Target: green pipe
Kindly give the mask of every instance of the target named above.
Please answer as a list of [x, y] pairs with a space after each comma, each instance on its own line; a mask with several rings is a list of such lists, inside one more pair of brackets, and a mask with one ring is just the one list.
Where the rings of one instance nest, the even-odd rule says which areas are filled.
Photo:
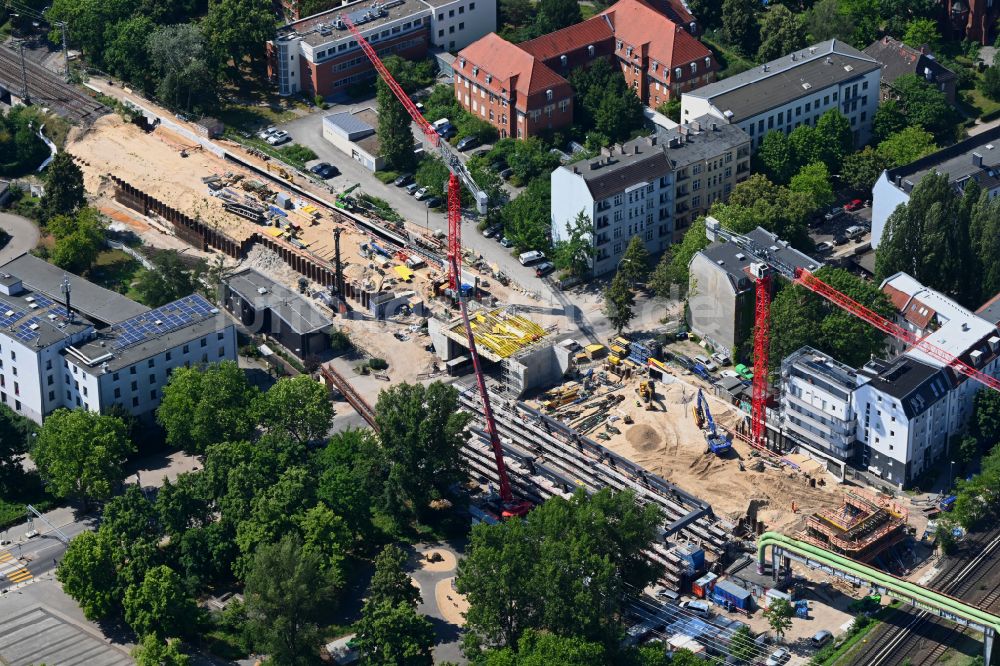
[[1000, 632], [1000, 617], [991, 614], [942, 594], [877, 570], [854, 560], [775, 532], [768, 532], [760, 536], [758, 543], [758, 565], [763, 568], [766, 546], [779, 546], [800, 554], [812, 557], [825, 564], [848, 571], [868, 580], [879, 583], [888, 589], [895, 591], [933, 606], [937, 606], [971, 621], [988, 626]]

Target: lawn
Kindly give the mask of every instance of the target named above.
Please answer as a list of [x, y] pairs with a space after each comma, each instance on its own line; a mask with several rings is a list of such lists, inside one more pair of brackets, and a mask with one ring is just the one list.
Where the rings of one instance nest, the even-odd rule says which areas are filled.
[[132, 282], [141, 269], [141, 264], [123, 251], [114, 249], [104, 250], [99, 254], [94, 264], [88, 273], [88, 278], [93, 282], [110, 290], [125, 294], [129, 293]]
[[715, 55], [719, 66], [718, 75], [718, 79], [723, 79], [737, 74], [750, 69], [755, 66], [755, 63], [741, 56], [727, 46], [724, 45], [717, 35], [710, 31], [701, 37], [701, 41], [712, 50]]
[[294, 119], [298, 115], [293, 108], [276, 103], [247, 105], [231, 104], [214, 111], [216, 117], [224, 123], [229, 128], [251, 132], [255, 132], [268, 126], [282, 123]]
[[982, 118], [983, 116], [992, 117], [992, 114], [1000, 113], [1000, 103], [993, 101], [988, 98], [977, 88], [960, 91], [962, 99], [971, 110], [976, 117]]
[[30, 504], [43, 513], [53, 508], [59, 504], [58, 500], [44, 491], [41, 485], [41, 481], [36, 472], [26, 476], [19, 492], [13, 493], [9, 496], [0, 496], [0, 530], [4, 530], [26, 519], [26, 505]]

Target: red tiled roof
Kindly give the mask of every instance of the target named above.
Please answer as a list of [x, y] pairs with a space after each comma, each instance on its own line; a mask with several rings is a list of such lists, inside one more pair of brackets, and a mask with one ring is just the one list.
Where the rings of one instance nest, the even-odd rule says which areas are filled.
[[522, 43], [518, 45], [521, 49], [543, 61], [547, 61], [585, 46], [613, 38], [613, 33], [607, 20], [602, 16], [595, 16], [587, 20]]
[[[528, 95], [561, 85], [568, 85], [567, 81], [526, 51], [494, 34], [490, 33], [460, 51], [453, 65], [453, 69], [472, 79], [471, 67], [475, 65], [492, 75], [497, 85], [493, 86], [498, 89], [516, 76], [514, 87], [519, 94]], [[460, 65], [463, 58], [468, 62], [463, 70]]]
[[612, 21], [616, 38], [638, 48], [648, 45], [648, 56], [657, 60], [665, 66], [674, 67], [711, 56], [711, 51], [690, 34], [682, 27], [674, 23], [661, 13], [641, 0], [621, 0], [603, 12], [600, 16], [607, 15]]
[[882, 290], [889, 298], [896, 310], [900, 312], [905, 319], [921, 329], [925, 329], [936, 315], [936, 311], [902, 291], [890, 285], [886, 285]]

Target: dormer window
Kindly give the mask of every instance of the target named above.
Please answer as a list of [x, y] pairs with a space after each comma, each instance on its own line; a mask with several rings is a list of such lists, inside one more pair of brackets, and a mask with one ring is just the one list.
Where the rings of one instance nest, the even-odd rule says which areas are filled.
[[620, 50], [619, 51], [623, 48], [623, 42], [619, 40], [616, 43], [616, 50]]
[[459, 60], [460, 66], [460, 68], [464, 68], [466, 64], [466, 60], [463, 58]]
[[592, 45], [588, 45], [587, 49], [589, 58], [590, 57], [594, 57], [596, 52], [595, 46], [591, 44]]
[[652, 69], [654, 72], [658, 71], [659, 64], [655, 59], [652, 63]]
[[485, 80], [487, 84], [490, 84], [492, 81], [492, 75], [488, 74], [485, 76]]
[[553, 92], [551, 89], [547, 89], [545, 93], [546, 97], [546, 100], [550, 102], [553, 100]]
[[560, 63], [562, 67], [566, 67], [568, 63], [568, 59], [566, 55], [561, 55], [560, 58]]
[[696, 75], [697, 71], [697, 63], [693, 61], [690, 65], [691, 73]]
[[682, 76], [682, 70], [679, 66], [674, 69], [674, 73], [675, 79], [680, 79]]
[[478, 76], [479, 72], [479, 68], [476, 66], [474, 66], [472, 71], [474, 76]]
[[627, 57], [631, 57], [633, 53], [633, 49], [632, 47], [628, 47], [626, 50], [626, 53]]
[[711, 67], [711, 58], [709, 57], [705, 57], [704, 61], [705, 69], [710, 71]]

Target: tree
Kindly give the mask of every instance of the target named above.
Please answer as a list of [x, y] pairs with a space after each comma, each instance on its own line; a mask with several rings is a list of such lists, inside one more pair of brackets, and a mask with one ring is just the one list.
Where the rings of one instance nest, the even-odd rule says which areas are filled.
[[150, 62], [158, 81], [156, 90], [157, 98], [170, 107], [188, 110], [202, 106], [213, 100], [218, 69], [211, 49], [200, 26], [194, 22], [175, 25], [163, 26], [150, 35], [147, 45]]
[[414, 141], [410, 125], [411, 118], [402, 104], [395, 96], [386, 82], [379, 78], [376, 85], [376, 93], [378, 120], [377, 132], [381, 154], [385, 160], [387, 167], [398, 171], [411, 170], [415, 162]]
[[715, 0], [689, 0], [688, 5], [693, 15], [699, 20], [703, 27], [708, 28], [716, 28], [720, 27], [722, 18], [720, 4]]
[[572, 223], [567, 222], [566, 227], [567, 236], [565, 240], [557, 241], [554, 248], [554, 262], [557, 268], [565, 270], [573, 277], [584, 278], [591, 270], [591, 261], [595, 253], [592, 236], [593, 223], [582, 209], [574, 219]]
[[333, 411], [327, 389], [308, 375], [300, 375], [293, 378], [283, 378], [256, 399], [254, 408], [259, 426], [268, 431], [291, 437], [298, 442], [304, 444], [324, 438], [328, 432], [333, 415]]
[[26, 107], [13, 107], [5, 113], [0, 112], [0, 170], [0, 176], [21, 176], [33, 172], [50, 155], [46, 145], [36, 133], [38, 125], [34, 109], [30, 110]]
[[771, 6], [763, 15], [760, 25], [760, 34], [764, 36], [757, 53], [757, 59], [764, 62], [776, 59], [792, 51], [802, 48], [805, 44], [805, 38], [798, 18], [784, 5], [777, 4]]
[[816, 133], [823, 148], [822, 158], [831, 173], [839, 171], [844, 157], [853, 151], [853, 134], [849, 120], [837, 109], [830, 109], [821, 116], [815, 126]]
[[814, 43], [831, 39], [839, 39], [843, 41], [848, 41], [854, 32], [855, 26], [850, 17], [839, 11], [838, 0], [818, 0], [805, 15], [805, 29], [809, 36], [808, 43]]
[[919, 126], [909, 126], [889, 136], [878, 145], [877, 152], [890, 164], [890, 168], [909, 164], [924, 156], [934, 152], [938, 149], [933, 136]]
[[110, 72], [147, 90], [150, 80], [149, 72], [151, 68], [147, 48], [147, 40], [157, 27], [151, 18], [142, 14], [137, 14], [125, 20], [115, 23], [108, 28], [105, 36], [104, 63]]
[[48, 482], [50, 491], [61, 497], [77, 496], [86, 503], [87, 499], [105, 499], [110, 498], [115, 484], [124, 478], [123, 463], [128, 454], [134, 451], [134, 445], [127, 439], [123, 422], [116, 418], [81, 409], [71, 411], [61, 407], [46, 418], [31, 450], [31, 455], [41, 474]]
[[816, 127], [808, 125], [801, 125], [793, 130], [788, 138], [795, 158], [795, 172], [802, 165], [820, 161], [826, 162], [828, 157], [828, 148], [824, 143], [824, 137], [820, 135]]
[[[978, 276], [970, 281], [974, 284], [968, 285], [969, 298], [966, 305], [975, 308], [976, 304], [1000, 292], [1000, 245], [995, 240], [1000, 237], [1000, 202], [984, 193], [971, 210], [968, 235], [971, 249], [976, 259], [975, 267], [971, 270], [967, 268], [966, 275]], [[975, 289], [977, 283], [979, 288]]]
[[420, 590], [412, 584], [412, 580], [405, 568], [407, 556], [399, 547], [393, 544], [389, 544], [383, 548], [375, 560], [375, 572], [369, 585], [366, 600], [376, 604], [387, 603], [393, 606], [404, 604], [415, 608], [421, 600]]
[[759, 653], [759, 647], [755, 644], [753, 634], [747, 626], [741, 625], [734, 633], [730, 639], [729, 654], [734, 658], [740, 662], [749, 664], [753, 662]]
[[1000, 439], [1000, 393], [981, 389], [976, 393], [973, 403], [973, 420], [971, 426], [971, 432], [985, 448], [992, 448]]
[[770, 180], [779, 184], [788, 183], [797, 170], [798, 163], [795, 150], [788, 136], [779, 131], [770, 131], [764, 136], [757, 153], [757, 157], [763, 165], [765, 171]]
[[633, 131], [642, 128], [644, 121], [643, 108], [638, 96], [628, 89], [625, 79], [620, 70], [601, 58], [585, 67], [579, 67], [570, 73], [569, 80], [578, 100], [574, 104], [574, 122], [584, 128], [592, 128], [612, 142], [627, 140]]
[[760, 28], [756, 16], [756, 9], [758, 5], [752, 0], [722, 0], [722, 28], [728, 42], [742, 55], [746, 57], [751, 57], [757, 52], [760, 39]]
[[814, 204], [807, 195], [773, 184], [762, 174], [754, 174], [735, 187], [726, 203], [715, 202], [710, 213], [727, 228], [740, 233], [746, 233], [759, 226], [777, 235], [796, 247], [805, 248], [811, 247], [808, 237], [807, 219], [815, 212]]
[[73, 213], [85, 203], [85, 194], [82, 171], [75, 162], [73, 156], [67, 152], [61, 151], [54, 156], [47, 169], [45, 177], [45, 192], [40, 201], [40, 208], [45, 219], [58, 215], [68, 215]]
[[223, 62], [231, 57], [237, 70], [244, 58], [249, 58], [251, 63], [264, 61], [264, 44], [274, 36], [275, 22], [271, 3], [267, 0], [209, 0], [208, 11], [201, 23], [202, 30], [219, 61]]
[[936, 21], [929, 18], [916, 18], [908, 23], [903, 38], [903, 42], [909, 46], [918, 49], [924, 47], [928, 47], [933, 50], [937, 46], [940, 41], [940, 34], [938, 30]]
[[540, 34], [549, 33], [582, 22], [582, 15], [578, 3], [574, 0], [540, 0], [537, 8], [536, 23]]
[[322, 503], [318, 503], [297, 516], [296, 521], [299, 530], [303, 536], [303, 552], [318, 555], [329, 582], [337, 588], [342, 584], [344, 578], [343, 563], [352, 544], [353, 536], [344, 519], [337, 515]]
[[820, 161], [804, 166], [791, 180], [789, 187], [790, 191], [801, 193], [807, 196], [812, 203], [814, 209], [821, 209], [831, 205], [835, 199], [829, 172], [826, 165]]
[[123, 493], [113, 498], [107, 502], [102, 513], [101, 526], [102, 533], [109, 538], [109, 543], [127, 544], [142, 540], [153, 541], [157, 540], [160, 534], [155, 507], [146, 497], [142, 490], [136, 485], [129, 485]]
[[316, 621], [323, 609], [333, 596], [333, 590], [323, 573], [323, 567], [318, 554], [304, 552], [298, 537], [288, 534], [279, 543], [262, 545], [255, 554], [253, 566], [246, 581], [245, 592], [248, 628], [256, 646], [268, 653], [275, 663], [291, 666], [310, 664], [315, 660], [322, 637]]
[[163, 639], [152, 633], [146, 635], [138, 645], [132, 650], [132, 655], [136, 662], [137, 666], [189, 666], [190, 658], [180, 650], [180, 640], [173, 638]]
[[778, 599], [771, 602], [763, 614], [772, 630], [780, 641], [785, 633], [792, 625], [791, 619], [794, 615], [794, 609], [789, 602], [783, 599]]
[[95, 621], [109, 616], [117, 607], [120, 600], [115, 593], [116, 573], [110, 546], [96, 532], [84, 531], [71, 540], [59, 564], [56, 575], [66, 593], [78, 603], [88, 620]]
[[667, 298], [671, 295], [673, 286], [677, 286], [682, 292], [688, 287], [689, 279], [688, 266], [696, 253], [708, 246], [709, 242], [705, 232], [704, 218], [698, 218], [685, 233], [680, 243], [672, 245], [661, 257], [649, 280], [649, 286], [658, 297]]
[[983, 78], [979, 86], [985, 96], [994, 101], [1000, 100], [1000, 67], [998, 67], [998, 60], [995, 55], [993, 65], [987, 68], [983, 73]]
[[649, 273], [648, 263], [649, 259], [649, 253], [640, 235], [633, 235], [619, 263], [618, 271], [629, 284], [633, 285], [644, 282]]
[[898, 95], [900, 105], [909, 124], [918, 124], [934, 135], [938, 141], [947, 142], [954, 140], [959, 114], [942, 92], [915, 74], [906, 74], [897, 78], [893, 84], [894, 92]]
[[871, 191], [883, 171], [893, 166], [887, 159], [870, 146], [866, 146], [863, 150], [849, 154], [845, 158], [842, 165], [843, 182], [855, 190]]
[[180, 473], [174, 483], [165, 477], [163, 485], [156, 494], [155, 509], [159, 523], [170, 536], [181, 535], [189, 529], [206, 525], [211, 522], [212, 514], [210, 499], [204, 474], [199, 472]]
[[28, 439], [37, 432], [37, 427], [32, 421], [18, 414], [5, 405], [0, 405], [0, 496], [9, 496], [24, 478], [23, 456], [28, 452]]
[[50, 255], [53, 263], [59, 267], [74, 273], [82, 273], [92, 266], [103, 247], [104, 241], [104, 232], [103, 221], [96, 209], [87, 207], [80, 210], [73, 216], [63, 215], [50, 218], [48, 228], [56, 240]]
[[1000, 485], [1000, 447], [995, 447], [982, 458], [980, 472], [969, 480], [957, 479], [956, 499], [951, 516], [964, 528], [971, 529], [995, 522], [1000, 513], [1000, 495], [995, 491]]
[[194, 452], [204, 452], [210, 444], [247, 438], [252, 432], [254, 425], [249, 408], [258, 394], [258, 390], [250, 385], [245, 375], [235, 362], [227, 361], [200, 368], [176, 368], [164, 388], [162, 400], [157, 412], [157, 421], [165, 428], [168, 444]]
[[318, 478], [317, 497], [337, 515], [343, 518], [352, 532], [359, 538], [364, 539], [372, 533], [372, 498], [382, 495], [384, 480], [384, 454], [369, 431], [355, 429], [338, 432], [332, 436], [327, 446], [319, 451], [313, 459]]
[[549, 245], [551, 188], [550, 179], [546, 176], [534, 178], [520, 195], [504, 205], [500, 213], [506, 236], [514, 243], [514, 247], [519, 251], [546, 249]]
[[969, 435], [965, 435], [959, 439], [957, 448], [956, 459], [961, 465], [966, 466], [973, 462], [979, 453], [979, 442], [976, 437]]
[[604, 314], [619, 335], [628, 325], [635, 315], [633, 309], [635, 302], [630, 284], [621, 271], [617, 272], [610, 285], [604, 292]]
[[431, 501], [446, 496], [451, 486], [463, 479], [463, 465], [460, 452], [465, 440], [465, 430], [470, 418], [468, 414], [458, 410], [458, 393], [453, 387], [437, 382], [426, 386], [404, 382], [381, 392], [375, 405], [375, 418], [387, 468], [382, 501], [389, 514], [397, 519], [425, 514]]
[[908, 126], [907, 119], [903, 108], [899, 101], [893, 99], [889, 99], [882, 102], [878, 107], [873, 117], [873, 138], [877, 141], [881, 141], [898, 132], [904, 129]]
[[140, 635], [154, 634], [162, 639], [168, 636], [184, 636], [189, 634], [198, 618], [198, 609], [193, 600], [187, 596], [182, 579], [169, 566], [161, 565], [150, 569], [146, 574], [141, 586], [131, 586], [127, 589], [123, 604], [125, 621]]
[[382, 666], [430, 666], [433, 662], [432, 651], [435, 641], [433, 626], [427, 618], [417, 613], [413, 607], [405, 603], [394, 605], [385, 602], [374, 604], [365, 602], [357, 628], [357, 645], [367, 664]]
[[551, 664], [559, 664], [563, 666], [601, 666], [612, 662], [608, 659], [604, 645], [596, 642], [590, 642], [575, 636], [558, 636], [551, 633], [529, 629], [524, 634], [519, 641], [516, 654], [509, 648], [503, 650], [487, 653], [486, 666], [503, 666], [511, 662], [519, 666], [547, 666]]
[[577, 636], [584, 640], [611, 644], [619, 635], [622, 610], [636, 594], [661, 574], [641, 554], [654, 540], [662, 517], [654, 506], [639, 507], [632, 492], [614, 493], [605, 489], [589, 497], [581, 490], [567, 500], [555, 496], [538, 507], [522, 521], [510, 521], [493, 526], [475, 525], [465, 559], [460, 562], [455, 586], [468, 597], [467, 627], [483, 644], [513, 648], [527, 629]]
[[155, 308], [196, 292], [198, 288], [199, 278], [204, 271], [204, 262], [200, 262], [195, 267], [190, 267], [181, 260], [179, 253], [175, 250], [166, 250], [155, 255], [152, 259], [153, 269], [143, 271], [138, 278], [135, 288], [144, 304]]

